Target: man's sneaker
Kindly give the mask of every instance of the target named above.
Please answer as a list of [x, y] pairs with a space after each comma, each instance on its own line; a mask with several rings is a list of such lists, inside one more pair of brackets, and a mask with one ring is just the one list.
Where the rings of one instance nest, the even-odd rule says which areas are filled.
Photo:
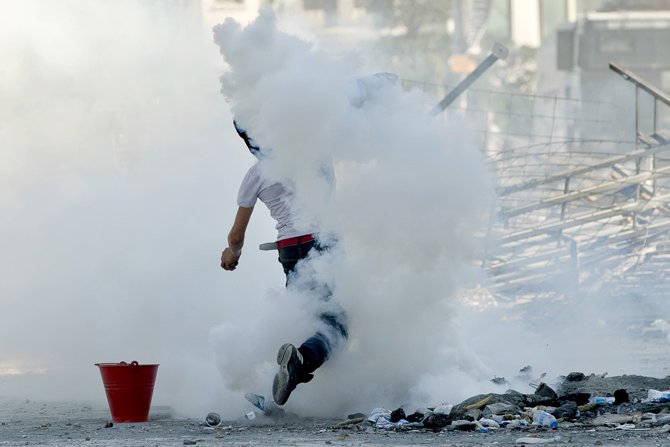
[[280, 347], [277, 356], [277, 362], [279, 366], [279, 372], [274, 376], [273, 387], [273, 397], [276, 404], [281, 405], [286, 403], [291, 393], [299, 383], [305, 383], [313, 378], [313, 374], [306, 374], [303, 370], [303, 359], [301, 354], [295, 346], [288, 342]]

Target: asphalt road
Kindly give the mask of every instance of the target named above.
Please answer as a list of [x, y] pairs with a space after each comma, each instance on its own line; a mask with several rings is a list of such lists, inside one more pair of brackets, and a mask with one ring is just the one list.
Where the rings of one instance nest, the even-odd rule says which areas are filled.
[[[115, 424], [109, 428], [110, 417], [107, 408], [80, 402], [43, 402], [0, 398], [0, 446], [74, 446], [99, 447], [116, 446], [139, 447], [196, 445], [201, 446], [360, 446], [419, 446], [428, 445], [475, 446], [536, 445], [540, 440], [551, 441], [548, 445], [599, 446], [629, 446], [652, 447], [670, 445], [670, 426], [639, 430], [624, 430], [601, 427], [582, 426], [564, 423], [556, 430], [533, 428], [522, 430], [501, 429], [487, 433], [414, 431], [398, 432], [375, 429], [366, 422], [346, 427], [335, 427], [337, 420], [296, 419], [279, 423], [259, 418], [254, 421], [243, 420], [223, 422], [218, 428], [207, 427], [201, 420], [173, 418], [168, 408], [152, 408], [150, 420], [144, 423]], [[516, 442], [522, 438], [530, 438], [535, 442], [524, 441]]]

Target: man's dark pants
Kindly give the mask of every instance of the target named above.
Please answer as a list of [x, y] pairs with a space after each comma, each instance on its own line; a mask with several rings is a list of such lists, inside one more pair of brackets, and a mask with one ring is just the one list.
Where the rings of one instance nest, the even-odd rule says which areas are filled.
[[[298, 349], [302, 355], [305, 367], [305, 373], [311, 373], [323, 364], [328, 358], [336, 342], [346, 339], [348, 335], [346, 323], [346, 314], [342, 311], [334, 311], [330, 312], [322, 312], [319, 317], [326, 327], [324, 331], [318, 331], [304, 342]], [[320, 253], [326, 251], [328, 247], [321, 246], [316, 240], [286, 247], [279, 248], [279, 261], [282, 265], [287, 278], [286, 286], [290, 287], [296, 277], [296, 265], [308, 256], [312, 250]], [[315, 293], [324, 302], [329, 301], [332, 295], [331, 289], [327, 284], [313, 280], [310, 285], [311, 292]]]

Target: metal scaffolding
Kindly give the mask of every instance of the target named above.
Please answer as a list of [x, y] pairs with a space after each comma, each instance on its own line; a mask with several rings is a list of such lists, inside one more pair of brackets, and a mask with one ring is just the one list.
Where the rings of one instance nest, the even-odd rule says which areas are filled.
[[[635, 86], [635, 106], [616, 110], [616, 104], [609, 102], [470, 89], [459, 106], [452, 105], [444, 112], [462, 114], [473, 126], [478, 145], [483, 148], [496, 175], [498, 199], [487, 230], [482, 264], [489, 273], [488, 283], [479, 285], [478, 290], [485, 289], [500, 303], [526, 303], [531, 300], [599, 293], [617, 297], [643, 295], [663, 299], [670, 294], [670, 255], [670, 132], [663, 130], [670, 107], [670, 97], [632, 72], [612, 64], [610, 69]], [[652, 98], [650, 109], [640, 99], [640, 93]]]

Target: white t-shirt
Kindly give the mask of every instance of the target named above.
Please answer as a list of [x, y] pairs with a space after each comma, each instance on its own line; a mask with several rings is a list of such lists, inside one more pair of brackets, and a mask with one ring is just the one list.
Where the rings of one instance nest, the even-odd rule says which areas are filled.
[[310, 233], [307, 231], [297, 229], [292, 214], [290, 204], [290, 194], [286, 188], [281, 183], [263, 178], [260, 171], [259, 163], [257, 161], [249, 170], [245, 176], [240, 187], [237, 200], [238, 206], [248, 208], [254, 207], [258, 198], [266, 205], [270, 212], [271, 217], [277, 221], [276, 228], [278, 232], [277, 240], [300, 236]]

